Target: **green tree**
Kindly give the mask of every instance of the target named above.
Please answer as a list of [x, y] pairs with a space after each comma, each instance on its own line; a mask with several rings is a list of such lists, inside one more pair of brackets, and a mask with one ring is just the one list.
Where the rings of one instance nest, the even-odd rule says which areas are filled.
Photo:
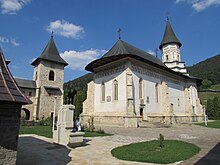
[[213, 82], [207, 79], [204, 79], [202, 82], [202, 87], [203, 89], [207, 89], [211, 87], [212, 83]]
[[212, 118], [212, 117], [216, 117], [219, 118], [220, 116], [220, 98], [218, 97], [214, 97], [213, 99], [209, 99], [207, 102], [207, 115]]

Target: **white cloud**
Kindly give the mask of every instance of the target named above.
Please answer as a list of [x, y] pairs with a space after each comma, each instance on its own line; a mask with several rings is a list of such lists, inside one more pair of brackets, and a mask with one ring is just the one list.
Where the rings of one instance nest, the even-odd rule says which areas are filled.
[[105, 53], [106, 53], [106, 50], [94, 49], [89, 49], [91, 50], [79, 51], [72, 50], [68, 51], [64, 51], [66, 52], [60, 54], [63, 59], [68, 63], [70, 68], [74, 70], [84, 70], [85, 66], [92, 61], [96, 59]]
[[19, 43], [14, 39], [10, 39], [6, 37], [2, 36], [0, 36], [0, 43], [7, 43], [8, 44], [9, 43], [13, 45], [14, 46], [18, 46], [21, 44]]
[[198, 12], [202, 11], [206, 9], [211, 6], [215, 5], [216, 6], [220, 5], [220, 0], [176, 0], [176, 3], [185, 2], [186, 2], [192, 5], [192, 8]]
[[50, 33], [53, 31], [55, 34], [69, 38], [72, 38], [77, 39], [81, 38], [83, 33], [84, 33], [83, 27], [76, 25], [72, 23], [70, 23], [64, 20], [55, 20], [57, 21], [50, 22], [50, 24], [47, 28], [46, 30]]
[[0, 36], [0, 42], [3, 43], [8, 43], [9, 41], [9, 39], [3, 36]]
[[0, 0], [1, 10], [2, 10], [1, 13], [4, 14], [16, 14], [17, 11], [21, 10], [23, 6], [31, 2], [31, 0]]
[[147, 52], [148, 53], [152, 55], [155, 55], [155, 51], [153, 51], [150, 49], [148, 49]]
[[10, 41], [13, 46], [19, 46], [21, 44], [19, 43], [14, 39], [11, 39]]

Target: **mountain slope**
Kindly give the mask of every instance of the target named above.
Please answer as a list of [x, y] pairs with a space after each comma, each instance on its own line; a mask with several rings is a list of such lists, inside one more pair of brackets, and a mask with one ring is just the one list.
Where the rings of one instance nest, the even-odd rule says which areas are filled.
[[193, 76], [203, 79], [203, 80], [206, 79], [210, 80], [214, 84], [220, 83], [220, 54], [213, 57], [209, 58], [194, 65], [187, 68], [190, 75]]

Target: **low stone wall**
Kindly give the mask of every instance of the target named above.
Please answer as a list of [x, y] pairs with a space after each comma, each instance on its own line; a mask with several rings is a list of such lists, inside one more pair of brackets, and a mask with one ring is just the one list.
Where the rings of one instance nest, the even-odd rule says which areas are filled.
[[8, 165], [12, 165], [16, 163], [17, 151], [18, 134], [19, 130], [20, 119], [21, 105], [10, 103], [8, 103], [0, 102], [0, 132], [1, 130], [0, 137], [0, 164]]

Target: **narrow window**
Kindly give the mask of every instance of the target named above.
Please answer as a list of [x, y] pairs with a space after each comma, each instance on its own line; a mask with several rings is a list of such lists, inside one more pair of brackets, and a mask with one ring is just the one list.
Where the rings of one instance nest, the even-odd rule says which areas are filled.
[[169, 59], [167, 54], [166, 57], [167, 62]]
[[158, 84], [156, 84], [155, 87], [155, 93], [156, 101], [158, 104], [159, 100], [159, 93]]
[[36, 70], [35, 79], [36, 81], [37, 79], [37, 72]]
[[178, 105], [179, 107], [180, 105], [180, 98], [177, 99]]
[[139, 98], [142, 99], [143, 97], [143, 82], [142, 78], [140, 78], [139, 83]]
[[29, 92], [29, 96], [32, 96], [32, 92]]
[[49, 73], [49, 79], [50, 81], [54, 81], [54, 73], [55, 72], [51, 71]]
[[101, 85], [101, 101], [105, 101], [105, 84], [103, 82]]
[[113, 85], [113, 98], [114, 100], [118, 100], [118, 84], [117, 80], [114, 80]]

